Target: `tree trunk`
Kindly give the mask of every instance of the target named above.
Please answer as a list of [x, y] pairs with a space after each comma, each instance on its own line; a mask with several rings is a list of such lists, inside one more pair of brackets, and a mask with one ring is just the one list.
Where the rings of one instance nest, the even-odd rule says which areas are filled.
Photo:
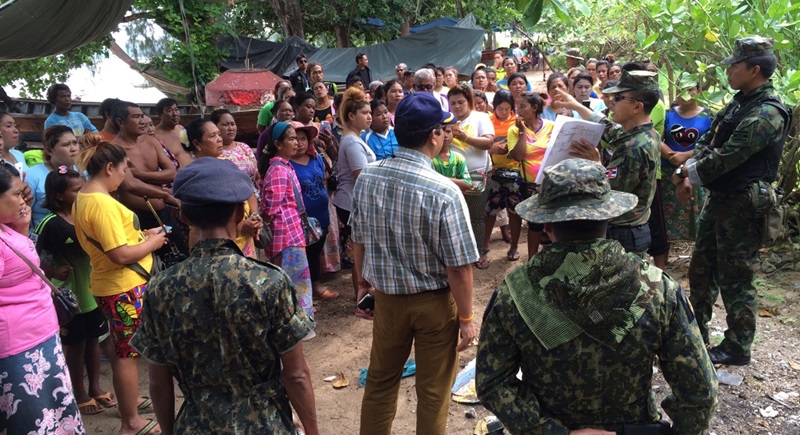
[[303, 18], [302, 13], [300, 9], [299, 0], [269, 0], [269, 4], [271, 5], [282, 25], [284, 29], [284, 33], [285, 37], [296, 36], [305, 40]]
[[459, 18], [462, 19], [466, 16], [463, 6], [462, 1], [460, 0], [455, 0], [456, 7]]
[[406, 15], [400, 29], [400, 36], [403, 37], [410, 35], [410, 19], [408, 15]]
[[347, 48], [352, 46], [350, 39], [350, 27], [349, 22], [347, 26], [340, 24], [334, 24], [334, 31], [338, 48]]

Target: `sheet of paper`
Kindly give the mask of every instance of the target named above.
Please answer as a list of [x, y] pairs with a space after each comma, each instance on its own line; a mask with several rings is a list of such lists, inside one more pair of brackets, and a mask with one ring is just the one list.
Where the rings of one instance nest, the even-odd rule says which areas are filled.
[[535, 183], [541, 184], [543, 177], [543, 170], [568, 158], [570, 145], [574, 142], [584, 139], [590, 143], [599, 144], [603, 133], [604, 127], [602, 124], [575, 118], [558, 115], [538, 174]]

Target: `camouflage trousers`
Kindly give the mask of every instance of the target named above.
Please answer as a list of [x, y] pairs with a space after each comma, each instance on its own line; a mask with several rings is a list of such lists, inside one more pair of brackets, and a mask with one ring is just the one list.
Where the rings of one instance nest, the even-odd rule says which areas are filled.
[[749, 355], [756, 330], [757, 296], [754, 282], [755, 268], [762, 235], [763, 216], [757, 214], [749, 191], [733, 193], [712, 192], [707, 198], [700, 215], [695, 246], [689, 269], [690, 298], [704, 342], [709, 345], [708, 325], [716, 298], [721, 294], [726, 313], [727, 329], [724, 334], [725, 338], [720, 345], [725, 351], [737, 355]]

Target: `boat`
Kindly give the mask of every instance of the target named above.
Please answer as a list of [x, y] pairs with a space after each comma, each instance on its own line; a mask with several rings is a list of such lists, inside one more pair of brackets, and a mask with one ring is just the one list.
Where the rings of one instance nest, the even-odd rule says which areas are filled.
[[[49, 102], [43, 100], [27, 99], [15, 99], [14, 112], [10, 114], [14, 118], [20, 133], [20, 140], [32, 148], [40, 147], [44, 130], [44, 122], [53, 108]], [[259, 109], [245, 108], [238, 106], [223, 106], [232, 113], [237, 125], [238, 131], [236, 140], [243, 142], [255, 147], [259, 134], [256, 127]], [[70, 111], [84, 113], [99, 131], [105, 126], [100, 111], [100, 102], [73, 101]], [[198, 107], [186, 105], [178, 105], [181, 112], [181, 124], [184, 125], [201, 116]], [[156, 125], [160, 122], [160, 116], [155, 113], [155, 103], [139, 104], [145, 114], [151, 117]]]

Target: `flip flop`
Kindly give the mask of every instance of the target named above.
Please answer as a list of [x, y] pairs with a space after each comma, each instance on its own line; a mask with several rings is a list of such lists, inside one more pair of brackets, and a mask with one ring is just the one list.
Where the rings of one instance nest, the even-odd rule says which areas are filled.
[[79, 403], [78, 406], [81, 415], [93, 415], [98, 414], [103, 412], [104, 408], [102, 405], [98, 404], [94, 398], [92, 398], [88, 401], [83, 403]]
[[93, 399], [97, 401], [99, 404], [105, 408], [110, 408], [116, 406], [118, 402], [114, 396], [111, 392], [107, 392], [97, 396], [93, 396]]
[[519, 260], [520, 256], [520, 255], [519, 251], [515, 250], [509, 250], [507, 254], [507, 259], [510, 261], [515, 261]]
[[161, 431], [153, 433], [150, 432], [158, 425], [157, 421], [153, 419], [154, 420], [148, 420], [148, 423], [138, 431], [137, 431], [135, 435], [157, 435], [162, 433]]
[[315, 294], [314, 297], [315, 299], [330, 300], [334, 300], [339, 298], [340, 294], [337, 292], [326, 290], [319, 294]]
[[484, 259], [479, 259], [479, 261], [475, 262], [474, 265], [477, 269], [481, 270], [485, 270], [489, 268], [490, 259], [486, 258], [482, 258]]
[[143, 401], [138, 404], [137, 405], [138, 412], [141, 414], [145, 414], [154, 413], [154, 410], [152, 406], [153, 402], [149, 397], [142, 397]]

